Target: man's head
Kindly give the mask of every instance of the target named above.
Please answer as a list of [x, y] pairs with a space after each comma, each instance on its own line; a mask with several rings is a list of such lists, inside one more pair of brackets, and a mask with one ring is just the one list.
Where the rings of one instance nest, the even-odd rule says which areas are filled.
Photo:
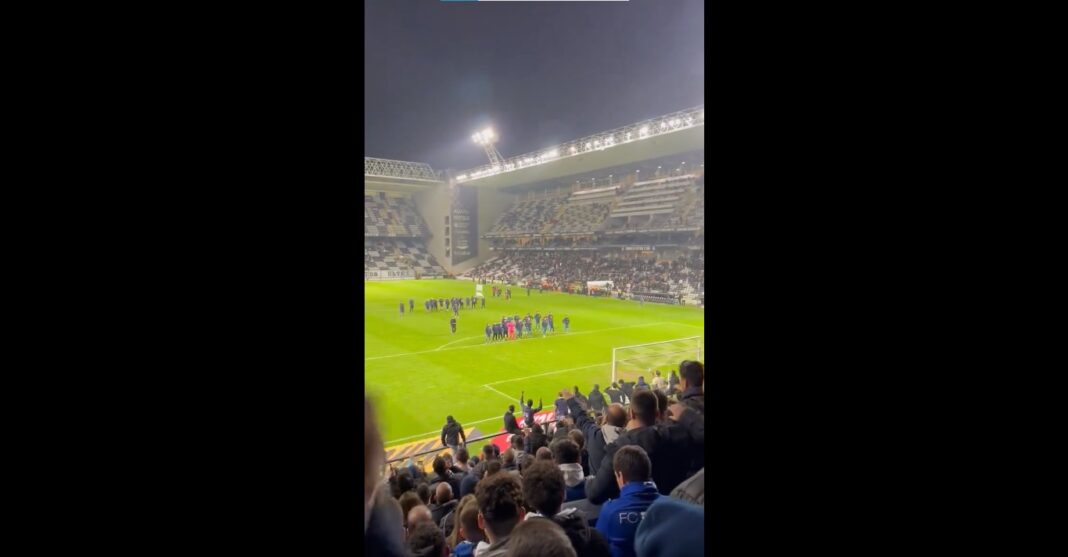
[[533, 405], [533, 399], [528, 399], [527, 404], [528, 407], [532, 407]]
[[613, 403], [607, 409], [605, 417], [605, 423], [608, 425], [618, 427], [625, 427], [627, 420], [627, 413], [621, 404], [617, 403]]
[[577, 444], [573, 441], [569, 439], [559, 439], [551, 443], [550, 448], [554, 463], [558, 465], [563, 464], [578, 464], [580, 460], [580, 450]]
[[440, 478], [444, 478], [447, 473], [448, 467], [443, 457], [439, 455], [435, 457], [432, 463], [432, 468], [435, 473]]
[[469, 453], [466, 447], [462, 447], [457, 451], [456, 458], [456, 462], [462, 466], [466, 466], [469, 461]]
[[459, 522], [457, 523], [460, 529], [459, 533], [462, 538], [473, 543], [477, 543], [485, 540], [485, 533], [479, 526], [478, 522], [479, 510], [477, 503], [470, 503], [463, 506], [459, 515]]
[[432, 522], [418, 522], [414, 527], [409, 529], [408, 540], [408, 546], [413, 557], [448, 557], [448, 547], [443, 533], [440, 528], [435, 527]]
[[452, 488], [448, 482], [442, 481], [437, 484], [434, 496], [434, 500], [437, 505], [442, 505], [452, 500], [453, 498]]
[[611, 386], [611, 388], [616, 389], [618, 388], [618, 386], [617, 382], [613, 382]]
[[497, 447], [492, 444], [488, 444], [482, 447], [482, 452], [483, 456], [482, 460], [487, 463], [492, 460], [496, 460], [496, 453]]
[[552, 451], [548, 447], [542, 446], [537, 450], [536, 455], [536, 460], [545, 460], [552, 461]]
[[543, 520], [533, 519], [525, 521], [514, 529], [510, 538], [508, 553], [509, 557], [576, 557], [576, 552], [571, 542], [562, 527], [550, 520]]
[[517, 451], [521, 451], [523, 449], [524, 439], [523, 435], [512, 435], [510, 438], [510, 446]]
[[534, 456], [528, 453], [523, 453], [521, 457], [519, 458], [517, 463], [518, 465], [517, 469], [521, 474], [531, 466], [536, 460]]
[[594, 384], [593, 386], [593, 390], [596, 391], [599, 389], [599, 385], [598, 384]]
[[500, 460], [495, 459], [486, 463], [484, 470], [483, 479], [490, 477], [495, 474], [501, 471], [502, 467], [502, 464]]
[[655, 394], [647, 390], [642, 390], [635, 393], [632, 398], [630, 409], [630, 417], [645, 426], [651, 426], [655, 424], [659, 415], [657, 398]]
[[585, 437], [581, 430], [573, 429], [568, 432], [568, 438], [574, 442], [578, 447], [580, 451], [584, 448], [585, 444]]
[[424, 505], [428, 505], [430, 502], [430, 492], [429, 485], [424, 482], [420, 482], [416, 488], [416, 492], [420, 499]]
[[537, 461], [523, 474], [522, 483], [524, 501], [528, 509], [550, 518], [558, 513], [564, 501], [566, 485], [563, 474], [558, 467], [547, 461]]
[[510, 413], [514, 413], [514, 405], [509, 405], [508, 408], [508, 412]]
[[660, 369], [655, 371], [655, 376], [660, 377], [661, 375]]
[[420, 522], [426, 522], [433, 525], [433, 520], [431, 510], [425, 505], [417, 505], [410, 509], [407, 515], [407, 527], [410, 534]]
[[491, 543], [508, 535], [522, 519], [524, 514], [523, 508], [522, 489], [516, 477], [510, 474], [495, 474], [483, 480], [476, 486], [476, 498], [479, 510], [479, 525], [486, 533]]
[[657, 407], [659, 414], [659, 419], [662, 421], [667, 419], [667, 409], [669, 405], [668, 397], [665, 393], [660, 390], [656, 390], [653, 392], [657, 399]]
[[453, 416], [449, 415], [448, 417], [447, 415], [447, 424], [453, 424], [455, 420], [454, 420]]
[[533, 433], [544, 434], [544, 431], [540, 424], [535, 423], [531, 428], [531, 429]]
[[644, 381], [644, 376], [639, 376], [637, 380], [638, 383], [643, 383]]
[[651, 462], [645, 450], [637, 445], [626, 445], [618, 450], [613, 458], [613, 469], [618, 485], [621, 489], [626, 483], [635, 482], [646, 482], [651, 480]]
[[503, 466], [510, 466], [514, 464], [515, 460], [515, 453], [514, 449], [510, 448], [503, 452], [501, 458]]
[[399, 499], [403, 518], [407, 526], [407, 518], [410, 511], [417, 506], [421, 505], [422, 501], [414, 491], [405, 491]]
[[704, 373], [703, 366], [700, 362], [687, 360], [680, 363], [680, 374], [685, 388], [695, 387], [700, 388], [703, 386], [703, 379]]

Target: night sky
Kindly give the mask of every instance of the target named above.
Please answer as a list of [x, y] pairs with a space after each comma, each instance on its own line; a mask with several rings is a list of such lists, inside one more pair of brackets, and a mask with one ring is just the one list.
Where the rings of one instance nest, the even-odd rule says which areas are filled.
[[506, 158], [670, 112], [704, 104], [704, 0], [633, 0], [629, 2], [441, 2], [437, 0], [367, 0], [365, 40], [365, 156], [425, 162], [437, 170], [465, 170], [488, 162], [484, 152], [469, 136], [491, 123], [500, 137], [497, 147]]

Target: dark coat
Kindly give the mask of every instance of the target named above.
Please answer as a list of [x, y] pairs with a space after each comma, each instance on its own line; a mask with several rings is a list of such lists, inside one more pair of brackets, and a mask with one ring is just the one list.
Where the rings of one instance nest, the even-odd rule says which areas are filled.
[[628, 445], [637, 445], [643, 448], [651, 460], [653, 480], [661, 494], [667, 495], [691, 474], [692, 452], [697, 448], [687, 428], [681, 425], [672, 423], [641, 427], [627, 431], [606, 447], [606, 451], [594, 476], [593, 484], [588, 490], [588, 498], [592, 504], [603, 504], [607, 499], [618, 497], [619, 491], [615, 478], [612, 459], [619, 448]]

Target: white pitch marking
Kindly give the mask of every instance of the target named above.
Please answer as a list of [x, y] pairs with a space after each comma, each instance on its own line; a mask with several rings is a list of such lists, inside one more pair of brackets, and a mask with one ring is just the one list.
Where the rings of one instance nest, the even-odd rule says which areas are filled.
[[485, 387], [492, 385], [510, 382], [520, 381], [532, 378], [555, 374], [605, 365], [610, 365], [612, 362], [603, 362], [605, 363], [600, 363], [559, 370], [528, 376], [497, 381], [481, 385]]
[[[368, 361], [436, 352], [465, 349], [508, 345], [510, 342], [496, 342], [494, 343], [484, 343], [467, 346], [461, 346], [450, 348], [444, 348], [440, 347], [435, 349], [413, 352], [370, 357], [365, 357], [365, 361]], [[558, 333], [551, 335], [537, 337], [541, 339], [565, 338], [587, 334], [591, 334], [616, 330], [645, 327], [669, 324], [670, 325], [681, 325], [680, 323], [666, 322], [657, 322], [626, 326], [600, 329], [570, 333]], [[523, 341], [530, 340], [538, 340], [524, 338]]]

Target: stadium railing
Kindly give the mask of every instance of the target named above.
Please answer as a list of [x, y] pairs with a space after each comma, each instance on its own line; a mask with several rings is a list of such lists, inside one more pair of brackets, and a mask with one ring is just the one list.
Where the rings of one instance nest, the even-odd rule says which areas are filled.
[[[432, 454], [436, 455], [449, 449], [444, 446], [400, 457], [394, 458], [386, 461], [385, 466], [387, 473], [392, 463], [411, 461], [416, 465], [421, 467], [426, 461], [426, 459], [413, 460], [419, 457]], [[492, 439], [505, 435], [512, 435], [508, 432], [505, 431], [472, 439], [467, 439], [465, 445], [470, 445], [480, 442]], [[537, 424], [544, 426], [558, 422], [561, 420], [550, 420]]]

